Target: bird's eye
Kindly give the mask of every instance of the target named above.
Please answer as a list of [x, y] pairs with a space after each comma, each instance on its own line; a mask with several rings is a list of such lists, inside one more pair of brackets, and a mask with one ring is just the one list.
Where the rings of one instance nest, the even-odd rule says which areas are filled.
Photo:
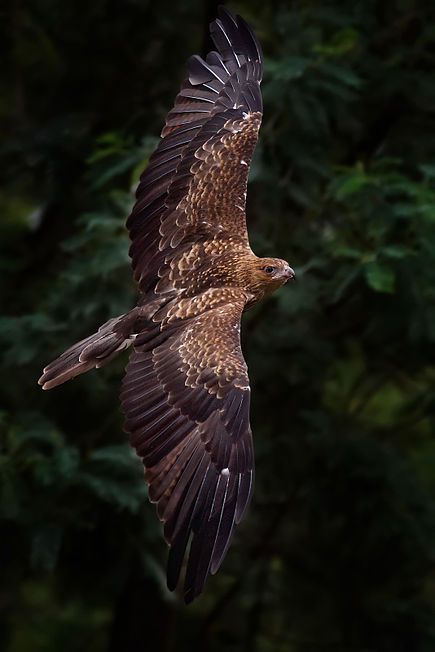
[[273, 266], [266, 266], [262, 269], [268, 274], [273, 274], [275, 272], [276, 268]]

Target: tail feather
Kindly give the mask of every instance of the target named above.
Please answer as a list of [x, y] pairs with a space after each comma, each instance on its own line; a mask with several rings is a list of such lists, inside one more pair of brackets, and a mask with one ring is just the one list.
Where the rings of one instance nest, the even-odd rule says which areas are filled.
[[128, 324], [128, 315], [122, 315], [103, 324], [96, 333], [76, 343], [43, 369], [43, 373], [38, 382], [45, 390], [53, 388], [93, 368], [102, 367], [115, 357], [120, 351], [126, 348], [132, 343], [133, 339], [130, 332], [126, 332], [122, 327], [124, 321]]

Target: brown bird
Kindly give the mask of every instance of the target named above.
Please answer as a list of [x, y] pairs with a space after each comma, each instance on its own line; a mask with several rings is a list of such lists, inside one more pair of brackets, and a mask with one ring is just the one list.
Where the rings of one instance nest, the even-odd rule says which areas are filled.
[[207, 577], [218, 570], [227, 551], [235, 525], [241, 521], [253, 492], [254, 469], [253, 444], [249, 420], [250, 390], [247, 369], [240, 345], [240, 325], [243, 312], [295, 276], [287, 262], [276, 258], [258, 258], [250, 249], [245, 216], [245, 201], [249, 169], [262, 117], [261, 81], [263, 65], [260, 45], [245, 21], [221, 8], [210, 29], [217, 51], [210, 52], [204, 60], [196, 55], [189, 58], [186, 78], [167, 117], [160, 142], [139, 182], [136, 203], [126, 223], [132, 240], [130, 255], [141, 298], [136, 308], [103, 324], [96, 333], [74, 345], [45, 368], [39, 383], [47, 390], [95, 367], [101, 367], [129, 345], [133, 346], [120, 395], [130, 442], [144, 462], [150, 500], [157, 505], [157, 513], [164, 526], [164, 536], [170, 547], [167, 572], [168, 589], [176, 588], [188, 545], [189, 549], [184, 581], [184, 599], [188, 603], [202, 592]]

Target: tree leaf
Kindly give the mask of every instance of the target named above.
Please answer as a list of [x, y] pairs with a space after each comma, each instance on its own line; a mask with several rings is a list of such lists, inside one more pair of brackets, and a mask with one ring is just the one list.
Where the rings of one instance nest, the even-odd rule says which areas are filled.
[[383, 264], [376, 262], [368, 262], [365, 267], [365, 275], [369, 286], [373, 289], [379, 292], [390, 293], [388, 294], [394, 293], [395, 287], [395, 276], [393, 270], [389, 267]]

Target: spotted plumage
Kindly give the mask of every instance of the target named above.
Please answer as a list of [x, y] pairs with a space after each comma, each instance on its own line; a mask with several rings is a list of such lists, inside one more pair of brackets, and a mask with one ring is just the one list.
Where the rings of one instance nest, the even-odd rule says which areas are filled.
[[164, 536], [170, 547], [167, 575], [169, 589], [177, 587], [185, 558], [184, 596], [187, 603], [201, 593], [208, 575], [217, 571], [227, 551], [235, 525], [240, 522], [252, 495], [254, 474], [253, 444], [249, 420], [250, 390], [247, 369], [240, 345], [240, 321], [245, 310], [295, 276], [286, 262], [275, 258], [258, 258], [250, 248], [246, 226], [245, 205], [249, 168], [262, 118], [261, 92], [262, 58], [259, 43], [245, 22], [220, 8], [218, 19], [211, 24], [211, 34], [217, 49], [204, 60], [196, 55], [189, 60], [187, 77], [166, 120], [162, 138], [139, 182], [136, 203], [126, 223], [131, 237], [130, 252], [134, 274], [140, 293], [139, 304], [128, 313], [107, 322], [94, 334], [73, 346], [45, 368], [39, 383], [47, 390], [91, 368], [103, 366], [128, 345], [133, 347], [122, 386], [121, 401], [130, 442], [144, 462], [150, 500], [156, 504], [158, 516], [164, 524]]

